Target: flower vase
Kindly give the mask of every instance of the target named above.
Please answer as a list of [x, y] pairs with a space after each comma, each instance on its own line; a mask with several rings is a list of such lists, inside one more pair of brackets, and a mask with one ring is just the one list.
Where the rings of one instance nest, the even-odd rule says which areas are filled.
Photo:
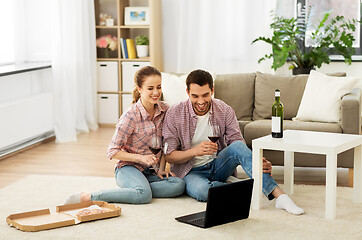
[[105, 58], [109, 58], [109, 48], [105, 48]]

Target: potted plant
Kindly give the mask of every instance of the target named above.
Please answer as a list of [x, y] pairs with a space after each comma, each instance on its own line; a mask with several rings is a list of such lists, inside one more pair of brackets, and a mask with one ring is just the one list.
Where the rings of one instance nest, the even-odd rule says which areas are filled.
[[137, 57], [139, 58], [143, 57], [147, 57], [148, 55], [149, 46], [149, 41], [148, 37], [144, 36], [138, 36], [136, 37], [136, 41]]
[[[344, 57], [346, 64], [351, 64], [352, 56], [355, 50], [352, 46], [354, 39], [353, 33], [356, 29], [355, 23], [360, 22], [356, 19], [348, 20], [341, 16], [337, 16], [333, 18], [328, 22], [331, 12], [324, 13], [323, 18], [318, 22], [318, 26], [311, 26], [312, 6], [306, 8], [305, 6], [302, 11], [302, 17], [298, 18], [287, 18], [279, 17], [274, 14], [273, 21], [270, 26], [273, 30], [273, 34], [272, 38], [260, 37], [254, 40], [252, 44], [258, 41], [263, 41], [272, 45], [272, 53], [261, 58], [258, 62], [268, 59], [273, 58], [273, 63], [271, 67], [275, 70], [281, 67], [287, 62], [291, 63], [290, 69], [293, 69], [293, 74], [305, 73], [309, 73], [311, 69], [320, 68], [323, 63], [329, 64], [330, 60], [328, 52], [332, 48], [336, 54], [340, 54]], [[311, 47], [305, 48], [305, 42], [307, 34], [311, 40]]]

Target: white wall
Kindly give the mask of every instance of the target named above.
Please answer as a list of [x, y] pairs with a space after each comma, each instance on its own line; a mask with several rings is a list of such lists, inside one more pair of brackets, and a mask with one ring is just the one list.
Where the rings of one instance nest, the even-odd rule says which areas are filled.
[[[325, 73], [346, 72], [347, 76], [357, 76], [362, 77], [362, 62], [354, 62], [353, 61], [351, 65], [349, 65], [343, 62], [332, 62], [329, 64], [323, 64], [321, 68], [315, 70], [324, 73]], [[286, 65], [279, 69], [277, 69], [276, 74], [286, 74], [290, 75], [292, 74], [292, 70], [288, 69], [289, 65], [286, 64]]]
[[362, 62], [354, 62], [350, 65], [346, 64], [343, 62], [333, 62], [329, 64], [324, 64], [319, 70], [324, 73], [341, 72], [346, 72], [347, 74], [347, 76], [357, 76], [362, 77]]

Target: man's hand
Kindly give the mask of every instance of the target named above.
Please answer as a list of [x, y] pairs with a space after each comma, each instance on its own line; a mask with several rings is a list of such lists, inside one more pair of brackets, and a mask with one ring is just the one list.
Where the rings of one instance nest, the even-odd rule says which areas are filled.
[[197, 146], [193, 148], [194, 150], [194, 156], [212, 155], [216, 153], [217, 153], [218, 147], [218, 145], [217, 144], [210, 141], [203, 141]]
[[272, 166], [271, 162], [270, 162], [265, 158], [263, 156], [263, 173], [269, 173], [271, 175]]

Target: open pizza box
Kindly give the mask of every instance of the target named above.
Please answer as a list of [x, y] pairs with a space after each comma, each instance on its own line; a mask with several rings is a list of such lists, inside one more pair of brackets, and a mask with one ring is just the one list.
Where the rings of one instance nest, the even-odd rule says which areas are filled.
[[108, 204], [107, 202], [99, 201], [90, 201], [75, 204], [63, 205], [56, 207], [55, 211], [50, 211], [50, 209], [45, 209], [34, 211], [20, 213], [9, 215], [6, 219], [7, 223], [17, 229], [24, 231], [37, 231], [61, 227], [73, 225], [78, 224], [84, 222], [113, 217], [120, 216], [121, 212], [121, 208], [112, 204]]

